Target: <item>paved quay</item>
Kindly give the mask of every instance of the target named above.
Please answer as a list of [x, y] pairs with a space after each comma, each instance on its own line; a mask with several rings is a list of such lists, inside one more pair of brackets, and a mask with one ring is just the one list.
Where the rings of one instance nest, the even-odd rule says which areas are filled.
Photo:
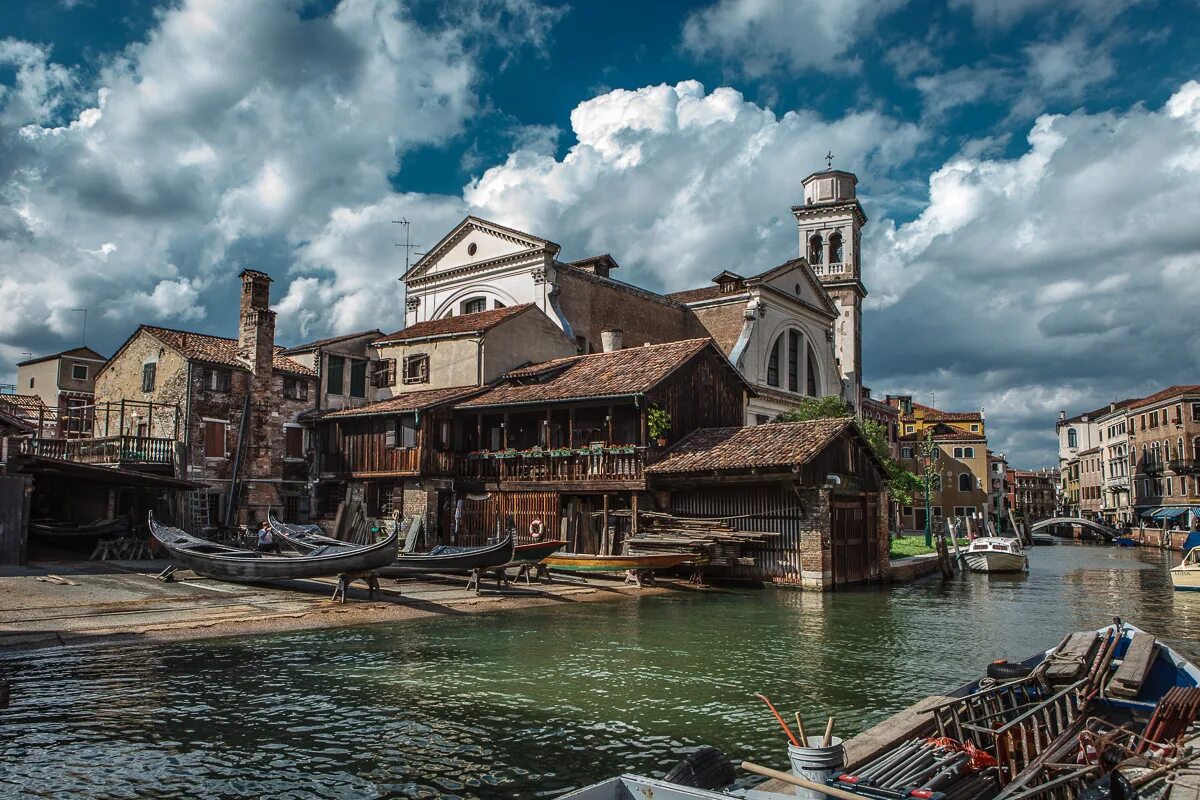
[[465, 577], [383, 579], [373, 601], [361, 583], [352, 586], [345, 603], [331, 601], [336, 579], [319, 579], [253, 584], [228, 583], [180, 572], [171, 583], [156, 578], [169, 561], [76, 562], [31, 562], [25, 567], [0, 567], [0, 648], [5, 650], [188, 639], [404, 621], [438, 615], [502, 611], [560, 603], [593, 602], [692, 588], [681, 582], [663, 580], [658, 587], [639, 589], [611, 579], [556, 577], [553, 583], [525, 584], [510, 583], [507, 589], [497, 591], [495, 581], [485, 581], [481, 594], [465, 589]]

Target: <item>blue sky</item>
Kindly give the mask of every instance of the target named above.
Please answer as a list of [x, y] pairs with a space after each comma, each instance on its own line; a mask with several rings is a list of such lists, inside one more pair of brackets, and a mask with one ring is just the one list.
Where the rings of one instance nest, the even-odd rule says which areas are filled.
[[401, 254], [392, 218], [410, 218], [414, 242], [431, 245], [464, 213], [475, 213], [557, 240], [569, 258], [611, 251], [628, 280], [660, 290], [699, 285], [721, 270], [758, 271], [796, 255], [789, 209], [829, 148], [838, 166], [856, 171], [869, 222], [864, 241], [866, 379], [877, 392], [936, 393], [939, 406], [988, 409], [993, 445], [1026, 467], [1053, 463], [1053, 417], [1176, 382], [1196, 382], [1200, 345], [1179, 329], [1200, 300], [1200, 180], [1200, 84], [1196, 60], [1199, 6], [1150, 0], [904, 0], [540, 3], [533, 0], [390, 0], [119, 2], [6, 3], [0, 35], [0, 288], [12, 313], [0, 321], [0, 364], [78, 343], [80, 307], [89, 307], [89, 345], [111, 352], [140, 321], [228, 334], [233, 329], [237, 270], [253, 265], [274, 275], [282, 339], [290, 342], [353, 329], [399, 327]]

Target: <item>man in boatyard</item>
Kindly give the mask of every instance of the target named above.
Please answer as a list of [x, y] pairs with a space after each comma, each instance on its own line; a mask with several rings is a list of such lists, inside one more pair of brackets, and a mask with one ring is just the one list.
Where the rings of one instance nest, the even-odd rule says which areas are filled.
[[273, 535], [267, 522], [264, 521], [261, 526], [257, 534], [257, 540], [256, 549], [260, 552], [279, 552], [279, 546], [274, 540]]

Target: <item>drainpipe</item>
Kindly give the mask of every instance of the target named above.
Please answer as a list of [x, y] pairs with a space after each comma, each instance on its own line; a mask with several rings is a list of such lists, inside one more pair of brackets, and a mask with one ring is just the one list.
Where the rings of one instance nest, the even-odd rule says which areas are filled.
[[484, 386], [484, 366], [485, 344], [485, 337], [480, 337], [477, 341], [477, 386]]

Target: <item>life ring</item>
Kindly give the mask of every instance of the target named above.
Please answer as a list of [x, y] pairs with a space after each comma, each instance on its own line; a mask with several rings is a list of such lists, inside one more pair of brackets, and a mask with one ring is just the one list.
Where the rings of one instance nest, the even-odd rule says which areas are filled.
[[544, 526], [542, 522], [539, 518], [534, 518], [529, 525], [529, 533], [535, 540], [540, 539], [544, 530]]

